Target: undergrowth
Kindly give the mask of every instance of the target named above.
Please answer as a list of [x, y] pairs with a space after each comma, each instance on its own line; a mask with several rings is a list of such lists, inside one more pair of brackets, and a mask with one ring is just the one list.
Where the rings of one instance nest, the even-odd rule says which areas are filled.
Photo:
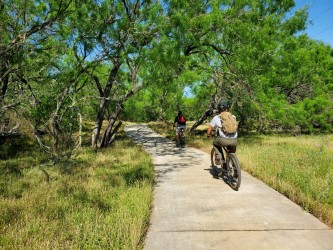
[[31, 145], [22, 150], [11, 151], [11, 146], [17, 146], [16, 141], [12, 145], [6, 144], [7, 151], [1, 151], [0, 174], [0, 249], [141, 249], [143, 238], [148, 226], [153, 184], [153, 167], [150, 159], [142, 149], [133, 144], [122, 132], [112, 147], [95, 152], [88, 146], [82, 148], [77, 158], [65, 164], [52, 166], [43, 164], [47, 159], [45, 155], [29, 141], [24, 141], [19, 145]]

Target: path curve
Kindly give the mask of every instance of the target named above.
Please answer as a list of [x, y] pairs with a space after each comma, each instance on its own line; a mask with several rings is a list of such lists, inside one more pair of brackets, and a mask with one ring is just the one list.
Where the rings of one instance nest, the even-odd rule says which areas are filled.
[[183, 148], [176, 148], [174, 143], [151, 130], [146, 124], [125, 126], [125, 130], [130, 138], [136, 143], [141, 145], [152, 157], [155, 169], [156, 179], [150, 224], [145, 242], [145, 249], [149, 250], [222, 249], [244, 249], [248, 250], [255, 249], [276, 249], [280, 250], [289, 249], [296, 250], [317, 249], [333, 249], [333, 231], [327, 226], [282, 195], [255, 178], [243, 171], [242, 176], [242, 183], [239, 191], [234, 191], [226, 184], [222, 180], [214, 178], [211, 173], [210, 162], [210, 156], [206, 153], [190, 147]]

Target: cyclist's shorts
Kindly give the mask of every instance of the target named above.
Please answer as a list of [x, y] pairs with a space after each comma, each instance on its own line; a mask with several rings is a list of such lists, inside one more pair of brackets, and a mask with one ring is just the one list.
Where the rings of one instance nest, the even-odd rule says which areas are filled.
[[176, 135], [180, 130], [181, 128], [185, 129], [186, 127], [186, 125], [178, 125], [176, 128]]
[[237, 138], [230, 138], [220, 137], [216, 137], [215, 142], [214, 140], [214, 145], [217, 145], [221, 147], [230, 146], [236, 146], [237, 144]]

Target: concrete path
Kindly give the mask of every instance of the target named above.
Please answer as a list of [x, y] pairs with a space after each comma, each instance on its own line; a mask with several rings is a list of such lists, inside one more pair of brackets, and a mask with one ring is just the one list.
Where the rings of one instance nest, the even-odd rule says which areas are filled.
[[191, 148], [176, 148], [174, 143], [162, 137], [149, 129], [146, 125], [127, 125], [125, 130], [135, 143], [141, 144], [146, 151], [151, 155], [155, 166], [156, 182], [150, 225], [145, 242], [145, 249], [149, 250], [222, 249], [244, 249], [248, 250], [255, 249], [276, 249], [280, 250], [287, 249], [297, 250], [314, 249], [333, 249], [333, 231], [327, 226], [282, 195], [243, 171], [242, 176], [242, 183], [239, 191], [233, 191], [223, 180], [214, 178], [211, 173], [210, 162], [210, 157], [207, 153]]

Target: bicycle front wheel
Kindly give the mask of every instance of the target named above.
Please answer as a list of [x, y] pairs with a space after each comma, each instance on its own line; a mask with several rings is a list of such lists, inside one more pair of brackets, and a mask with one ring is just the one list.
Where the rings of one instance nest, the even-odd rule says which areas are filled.
[[179, 136], [181, 146], [184, 147], [185, 145], [185, 136], [182, 132]]
[[230, 153], [228, 157], [228, 163], [227, 161], [228, 167], [228, 183], [230, 187], [236, 191], [238, 191], [239, 188], [241, 184], [241, 173], [240, 164], [238, 159], [236, 155], [232, 153]]

